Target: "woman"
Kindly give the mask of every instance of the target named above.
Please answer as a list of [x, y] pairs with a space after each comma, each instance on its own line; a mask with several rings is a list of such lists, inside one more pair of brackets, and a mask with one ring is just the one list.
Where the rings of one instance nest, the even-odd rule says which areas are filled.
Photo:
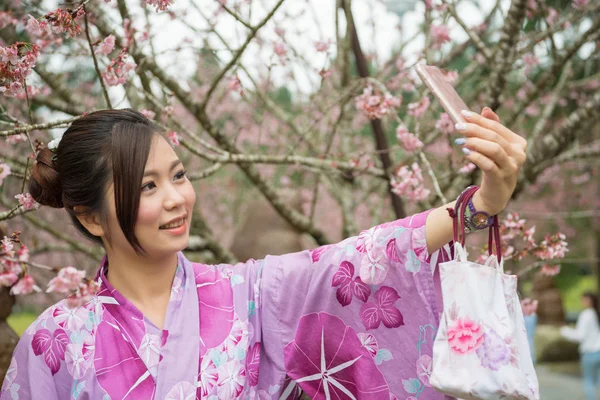
[[[154, 124], [133, 110], [105, 110], [91, 113], [76, 121], [66, 131], [54, 153], [47, 148], [40, 151], [32, 174], [30, 191], [40, 204], [66, 209], [76, 227], [88, 238], [102, 245], [107, 253], [96, 275], [101, 288], [95, 297], [82, 307], [70, 310], [63, 300], [42, 313], [21, 338], [0, 399], [176, 399], [295, 398], [302, 388], [311, 398], [341, 398], [382, 399], [397, 398], [444, 399], [428, 385], [433, 341], [441, 310], [439, 275], [435, 273], [437, 250], [453, 238], [452, 221], [446, 210], [452, 203], [365, 231], [356, 237], [308, 251], [230, 265], [191, 264], [180, 252], [187, 247], [195, 194], [180, 160]], [[525, 160], [526, 141], [500, 124], [490, 108], [480, 114], [465, 112], [466, 123], [456, 127], [466, 138], [467, 158], [484, 170], [483, 181], [472, 202], [476, 209], [494, 215], [505, 209], [515, 187], [520, 168]]]
[[572, 328], [565, 326], [561, 328], [561, 333], [566, 339], [580, 343], [579, 348], [581, 356], [581, 364], [584, 380], [584, 389], [587, 400], [597, 400], [597, 389], [600, 388], [600, 313], [598, 296], [590, 292], [585, 292], [581, 298], [581, 302], [584, 309], [580, 314], [577, 320], [576, 327]]

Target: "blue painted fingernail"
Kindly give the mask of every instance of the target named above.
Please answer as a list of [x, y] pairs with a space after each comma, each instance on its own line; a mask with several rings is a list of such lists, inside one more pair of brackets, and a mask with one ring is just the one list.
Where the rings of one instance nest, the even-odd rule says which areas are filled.
[[466, 130], [466, 124], [462, 123], [456, 123], [455, 126], [455, 130], [461, 131], [462, 130]]
[[463, 116], [467, 117], [468, 118], [472, 116], [472, 112], [471, 112], [467, 110], [462, 110], [461, 112]]
[[455, 139], [454, 142], [456, 145], [464, 145], [466, 142], [466, 138], [462, 137]]
[[465, 155], [469, 155], [471, 152], [468, 148], [464, 147], [463, 146], [462, 151]]

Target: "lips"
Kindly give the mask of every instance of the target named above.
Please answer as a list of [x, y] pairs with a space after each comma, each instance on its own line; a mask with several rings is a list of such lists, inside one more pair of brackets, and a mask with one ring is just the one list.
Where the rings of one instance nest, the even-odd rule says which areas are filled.
[[175, 218], [166, 223], [166, 224], [159, 226], [159, 229], [173, 229], [178, 227], [184, 224], [187, 218], [187, 215], [183, 215], [183, 216]]

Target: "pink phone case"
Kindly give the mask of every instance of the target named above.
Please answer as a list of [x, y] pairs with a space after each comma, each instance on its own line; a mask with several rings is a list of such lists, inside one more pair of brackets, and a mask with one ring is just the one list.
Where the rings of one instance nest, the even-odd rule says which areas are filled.
[[461, 122], [465, 122], [464, 118], [462, 117], [461, 110], [470, 110], [450, 83], [446, 79], [443, 73], [438, 67], [419, 64], [415, 67], [418, 75], [439, 101], [444, 109], [455, 123]]

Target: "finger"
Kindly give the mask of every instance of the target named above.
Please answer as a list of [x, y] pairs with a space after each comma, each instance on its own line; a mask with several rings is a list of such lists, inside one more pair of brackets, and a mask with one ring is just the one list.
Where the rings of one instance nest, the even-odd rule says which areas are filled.
[[497, 164], [492, 160], [486, 156], [476, 151], [469, 150], [468, 155], [466, 152], [465, 157], [474, 164], [486, 174], [490, 174], [500, 179], [504, 179]]
[[490, 108], [488, 107], [484, 107], [482, 110], [481, 114], [483, 117], [497, 122], [500, 123], [500, 119], [498, 115]]
[[483, 155], [494, 162], [501, 171], [500, 172], [502, 176], [507, 176], [515, 173], [518, 168], [517, 162], [510, 157], [502, 146], [497, 143], [474, 137], [467, 139], [463, 148], [466, 148], [471, 151], [475, 151]]
[[507, 153], [512, 154], [514, 149], [508, 141], [502, 136], [496, 132], [492, 130], [484, 128], [476, 124], [472, 123], [459, 123], [455, 125], [456, 131], [463, 135], [467, 138], [472, 137], [478, 137], [485, 140], [497, 143], [503, 147]]
[[521, 145], [525, 150], [526, 147], [526, 140], [520, 136], [510, 130], [500, 123], [496, 121], [482, 117], [482, 116], [476, 113], [468, 111], [462, 111], [463, 116], [467, 122], [476, 124], [484, 128], [489, 129], [499, 134], [506, 139], [509, 143], [517, 143]]

